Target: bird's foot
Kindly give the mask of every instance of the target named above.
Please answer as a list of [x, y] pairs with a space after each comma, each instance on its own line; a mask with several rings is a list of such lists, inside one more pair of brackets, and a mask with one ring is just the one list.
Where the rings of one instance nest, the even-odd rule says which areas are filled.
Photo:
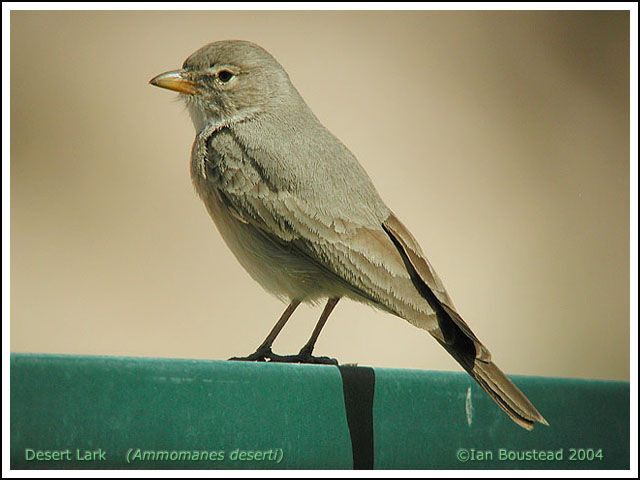
[[272, 356], [277, 356], [272, 352], [271, 347], [263, 347], [261, 346], [253, 353], [245, 357], [232, 357], [228, 359], [231, 361], [250, 361], [265, 362], [271, 359]]
[[329, 365], [338, 365], [338, 361], [336, 359], [324, 356], [315, 357], [311, 354], [312, 350], [304, 348], [296, 355], [289, 355], [285, 356], [273, 355], [271, 361], [275, 362], [286, 363], [314, 364]]
[[286, 363], [314, 364], [331, 365], [338, 365], [338, 361], [333, 358], [321, 356], [322, 357], [316, 357], [312, 355], [310, 350], [304, 348], [296, 355], [278, 355], [272, 352], [271, 347], [263, 348], [261, 347], [254, 353], [245, 357], [233, 357], [228, 360], [235, 361], [252, 361], [263, 362]]

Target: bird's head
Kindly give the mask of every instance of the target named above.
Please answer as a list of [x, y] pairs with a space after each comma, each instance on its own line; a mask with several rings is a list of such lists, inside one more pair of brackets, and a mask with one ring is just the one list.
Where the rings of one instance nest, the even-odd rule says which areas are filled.
[[292, 91], [297, 98], [297, 93], [291, 83], [287, 74], [280, 64], [266, 51], [258, 45], [245, 41], [220, 41], [205, 45], [187, 58], [181, 69], [163, 73], [150, 80], [152, 85], [177, 91], [186, 103], [197, 131], [209, 123], [230, 124], [242, 121], [291, 101]]

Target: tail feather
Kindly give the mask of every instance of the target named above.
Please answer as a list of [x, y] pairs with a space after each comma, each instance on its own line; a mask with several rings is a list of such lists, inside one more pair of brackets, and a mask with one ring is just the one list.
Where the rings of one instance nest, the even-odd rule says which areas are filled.
[[529, 400], [506, 376], [493, 362], [487, 363], [477, 362], [472, 371], [472, 376], [478, 383], [507, 414], [513, 421], [527, 430], [532, 430], [535, 421], [547, 425], [547, 421], [543, 417]]
[[414, 238], [392, 213], [382, 226], [400, 254], [415, 287], [427, 301], [436, 314], [439, 326], [429, 331], [436, 339], [507, 414], [514, 422], [530, 431], [536, 422], [549, 425], [529, 400], [493, 362], [489, 351], [479, 340], [452, 306], [451, 302], [442, 284], [426, 259]]
[[472, 356], [467, 354], [466, 349], [459, 349], [460, 345], [443, 343], [437, 336], [435, 338], [487, 393], [504, 412], [518, 425], [528, 430], [532, 430], [535, 422], [549, 425], [545, 419], [528, 399], [498, 367], [491, 361], [487, 362], [476, 359]]
[[459, 315], [453, 310], [445, 306], [438, 313], [439, 328], [431, 332], [436, 339], [507, 414], [517, 424], [528, 430], [533, 429], [534, 421], [549, 425], [529, 400], [497, 366], [491, 359], [491, 355], [487, 349], [471, 331]]

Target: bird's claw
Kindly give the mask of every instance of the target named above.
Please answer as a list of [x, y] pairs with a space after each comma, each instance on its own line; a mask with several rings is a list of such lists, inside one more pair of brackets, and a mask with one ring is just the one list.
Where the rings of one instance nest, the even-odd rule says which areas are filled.
[[271, 348], [260, 348], [255, 352], [245, 357], [233, 357], [228, 360], [235, 361], [252, 361], [263, 362], [286, 363], [314, 364], [329, 365], [338, 365], [338, 361], [336, 359], [324, 356], [314, 357], [310, 351], [303, 349], [296, 355], [278, 355], [272, 352]]
[[245, 357], [232, 357], [228, 359], [231, 361], [250, 361], [265, 362], [269, 359], [274, 355], [270, 347], [266, 348], [259, 348], [253, 353]]
[[296, 355], [280, 356], [275, 356], [278, 357], [273, 359], [270, 361], [285, 363], [315, 364], [326, 365], [338, 365], [338, 361], [333, 358], [322, 356], [316, 357], [309, 354], [304, 354], [300, 353]]

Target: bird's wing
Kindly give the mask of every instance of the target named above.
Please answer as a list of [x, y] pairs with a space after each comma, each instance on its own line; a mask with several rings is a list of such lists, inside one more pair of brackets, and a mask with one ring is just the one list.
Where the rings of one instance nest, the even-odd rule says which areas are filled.
[[[291, 175], [297, 170], [290, 168], [272, 172], [280, 159], [262, 151], [250, 148], [231, 130], [224, 130], [203, 136], [194, 145], [194, 155], [203, 157], [200, 167], [195, 157], [195, 175], [202, 175], [216, 187], [227, 207], [238, 220], [251, 225], [282, 243], [283, 247], [307, 258], [324, 270], [330, 272], [366, 299], [404, 318], [418, 327], [428, 330], [445, 343], [451, 343], [458, 328], [475, 343], [478, 358], [490, 359], [490, 355], [457, 312], [442, 282], [410, 232], [387, 208], [381, 209], [379, 197], [368, 194], [363, 200], [358, 196], [371, 187], [368, 177], [351, 172], [350, 168], [360, 168], [354, 158], [352, 163], [343, 163], [340, 178], [335, 179], [335, 172], [322, 171], [324, 165], [310, 166], [301, 179]], [[332, 181], [331, 193], [314, 190], [324, 186]], [[355, 199], [348, 209], [344, 206], [345, 199]], [[326, 201], [327, 194], [335, 194], [335, 201]], [[359, 184], [347, 191], [353, 182], [365, 183], [362, 189]], [[349, 184], [339, 183], [344, 176], [351, 179]], [[443, 312], [438, 322], [436, 312]]]
[[[203, 176], [217, 188], [222, 200], [237, 219], [258, 229], [265, 235], [281, 243], [283, 248], [303, 256], [325, 271], [330, 272], [353, 292], [355, 299], [367, 301], [404, 318], [418, 327], [429, 330], [437, 327], [435, 313], [429, 304], [416, 289], [402, 257], [381, 224], [389, 213], [379, 220], [366, 210], [366, 202], [360, 202], [350, 208], [334, 208], [334, 202], [321, 204], [313, 194], [306, 195], [273, 178], [260, 166], [267, 162], [257, 160], [233, 135], [221, 132], [207, 145], [205, 163], [200, 165], [192, 160], [192, 174]], [[441, 294], [447, 296], [438, 278]], [[198, 155], [198, 147], [194, 145], [194, 155]]]
[[375, 229], [352, 224], [345, 218], [333, 218], [330, 222], [316, 211], [312, 205], [288, 192], [264, 194], [257, 188], [239, 195], [234, 195], [228, 192], [221, 193], [225, 202], [235, 216], [261, 230], [264, 234], [275, 238], [282, 243], [283, 247], [298, 255], [302, 255], [322, 269], [331, 272], [352, 290], [356, 295], [406, 319], [417, 326], [429, 330], [437, 327], [434, 311], [416, 288], [398, 250], [382, 227]]

